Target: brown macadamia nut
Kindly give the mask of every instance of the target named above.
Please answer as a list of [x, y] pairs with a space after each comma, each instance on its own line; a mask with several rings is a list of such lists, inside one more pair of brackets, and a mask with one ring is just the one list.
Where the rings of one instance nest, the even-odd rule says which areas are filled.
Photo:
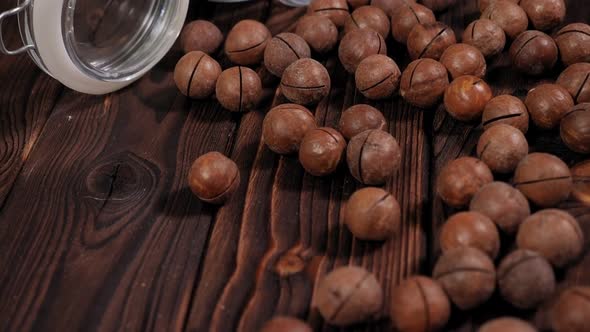
[[561, 24], [564, 20], [566, 13], [566, 5], [564, 0], [521, 0], [519, 4], [522, 9], [526, 12], [529, 19], [532, 24], [536, 29], [544, 31], [549, 30]]
[[387, 15], [391, 17], [402, 7], [408, 4], [414, 3], [417, 1], [413, 0], [371, 0], [371, 5], [374, 6], [381, 8]]
[[302, 106], [295, 104], [284, 104], [275, 107], [268, 112], [265, 117], [263, 123], [263, 141], [273, 152], [281, 154], [289, 154], [298, 152], [302, 139], [308, 131], [316, 128], [315, 117], [309, 110]]
[[354, 73], [356, 70], [360, 62], [371, 55], [378, 54], [387, 54], [387, 48], [383, 38], [377, 31], [366, 28], [352, 30], [343, 37], [339, 45], [338, 54], [340, 61], [345, 69], [350, 73]]
[[339, 132], [331, 128], [323, 127], [308, 131], [301, 142], [299, 152], [299, 161], [307, 172], [315, 176], [324, 176], [333, 173], [339, 165], [346, 147], [346, 141]]
[[522, 192], [531, 202], [541, 207], [554, 207], [569, 197], [573, 186], [572, 181], [571, 173], [567, 165], [560, 159], [553, 155], [545, 153], [531, 153], [521, 160], [515, 171], [513, 180], [516, 188]]
[[445, 92], [444, 97], [444, 104], [447, 112], [454, 118], [461, 121], [471, 121], [480, 118], [487, 103], [493, 96], [492, 91], [488, 84], [482, 79], [478, 77], [469, 75], [465, 75], [457, 78], [450, 83]]
[[439, 22], [424, 25], [420, 24], [415, 26], [408, 35], [407, 46], [411, 59], [430, 58], [437, 60], [441, 57], [442, 53], [451, 45], [456, 44], [456, 39], [454, 31], [449, 27]]
[[560, 136], [565, 145], [571, 150], [575, 152], [587, 154], [590, 153], [590, 103], [584, 103], [576, 106], [562, 118], [560, 125]]
[[315, 303], [322, 317], [330, 324], [338, 326], [346, 326], [366, 321], [374, 317], [382, 307], [383, 303], [383, 292], [381, 286], [373, 274], [361, 267], [347, 266], [336, 268], [325, 276], [318, 284], [315, 295]]
[[199, 51], [195, 51], [187, 54], [180, 59], [175, 68], [174, 75], [174, 80], [178, 88], [183, 95], [193, 98], [199, 99], [206, 98], [212, 95], [215, 90], [217, 80], [221, 73], [221, 67], [218, 62], [203, 52]]
[[392, 292], [391, 305], [391, 318], [394, 325], [399, 332], [430, 331], [437, 331], [442, 329], [447, 323], [449, 319], [451, 310], [449, 299], [439, 283], [430, 278], [422, 276], [413, 276], [406, 279], [396, 286]]
[[510, 48], [509, 53], [514, 67], [524, 73], [532, 75], [538, 75], [546, 72], [553, 68], [558, 58], [558, 48], [553, 39], [549, 36], [542, 32], [533, 30], [529, 30], [522, 33], [515, 39]]
[[531, 214], [530, 207], [526, 197], [520, 191], [505, 183], [501, 182], [493, 182], [483, 186], [473, 197], [470, 203], [469, 210], [478, 212], [487, 216], [503, 231], [508, 234], [514, 234], [523, 220]]
[[556, 83], [566, 89], [572, 96], [576, 104], [585, 103], [590, 102], [590, 63], [576, 63], [566, 68], [559, 76]]
[[385, 40], [388, 36], [390, 31], [390, 22], [389, 18], [383, 10], [374, 6], [363, 6], [353, 11], [346, 21], [344, 28], [344, 32], [345, 34], [355, 29], [363, 29], [368, 28], [377, 31]]
[[214, 204], [223, 204], [237, 189], [240, 182], [240, 174], [237, 165], [230, 159], [218, 152], [209, 152], [196, 159], [189, 170], [188, 181], [190, 189], [197, 197], [203, 201]]
[[496, 0], [490, 4], [482, 13], [481, 18], [490, 19], [499, 25], [505, 32], [507, 36], [513, 39], [526, 30], [528, 26], [528, 18], [526, 12], [517, 4], [513, 1], [503, 0]]
[[179, 37], [181, 47], [186, 54], [193, 51], [201, 51], [210, 55], [216, 52], [219, 48], [224, 38], [222, 33], [216, 25], [208, 21], [202, 20], [196, 20], [185, 25]]
[[555, 38], [555, 40], [558, 46], [562, 62], [568, 66], [576, 63], [585, 62], [590, 62], [590, 27], [588, 24], [580, 23], [572, 23], [559, 30]]
[[528, 309], [536, 307], [552, 295], [555, 288], [555, 278], [553, 269], [547, 260], [537, 253], [533, 251], [519, 249], [506, 256], [499, 264], [497, 273], [498, 281], [498, 287], [503, 298], [514, 306], [521, 309]]
[[450, 299], [460, 310], [467, 310], [476, 307], [489, 299], [495, 290], [496, 278], [495, 268], [491, 259], [485, 253], [478, 249], [470, 247], [459, 247], [443, 253], [434, 267], [433, 276], [442, 285]]
[[421, 3], [425, 6], [433, 10], [434, 11], [443, 11], [456, 4], [457, 0], [421, 0]]
[[480, 160], [472, 157], [462, 157], [452, 161], [445, 165], [438, 176], [436, 184], [436, 189], [438, 194], [445, 203], [453, 207], [462, 207], [467, 205], [470, 201], [475, 193], [479, 191], [481, 187], [493, 181], [493, 176], [487, 165]]
[[262, 84], [258, 74], [251, 69], [246, 67], [238, 66], [227, 69], [220, 74], [216, 84], [216, 96], [221, 105], [225, 108], [233, 112], [246, 112], [251, 110], [257, 106], [262, 96]]
[[281, 81], [281, 90], [285, 97], [292, 102], [304, 105], [314, 104], [318, 102], [328, 95], [331, 87], [331, 81], [328, 72], [324, 66], [318, 62], [312, 59], [307, 58], [298, 60], [285, 69]]
[[574, 165], [571, 169], [573, 180], [573, 186], [572, 195], [576, 200], [585, 204], [586, 205], [590, 205], [590, 181], [586, 180], [590, 177], [590, 160], [585, 160]]
[[404, 100], [417, 107], [424, 108], [429, 108], [438, 103], [449, 85], [448, 74], [446, 67], [436, 60], [426, 58], [413, 61], [408, 66], [402, 73], [400, 84], [400, 93]]
[[296, 318], [284, 316], [276, 316], [269, 321], [265, 323], [260, 331], [263, 332], [313, 332], [312, 328], [306, 323]]
[[528, 132], [529, 124], [529, 115], [526, 106], [519, 98], [509, 95], [501, 95], [491, 99], [485, 106], [482, 116], [482, 127], [486, 130], [495, 125], [500, 124], [505, 124], [510, 125], [520, 130], [524, 133]]
[[296, 26], [295, 33], [304, 39], [315, 52], [322, 53], [326, 53], [334, 48], [338, 41], [338, 32], [337, 28], [331, 20], [325, 16], [313, 15], [306, 15], [300, 18]]
[[374, 100], [388, 98], [398, 89], [400, 80], [401, 72], [394, 60], [385, 55], [380, 54], [376, 54], [368, 57], [360, 62], [355, 73], [355, 81], [357, 89], [367, 98]]
[[482, 78], [485, 76], [487, 67], [486, 61], [482, 53], [476, 47], [466, 44], [460, 43], [449, 46], [443, 53], [440, 59], [440, 61], [447, 69], [453, 79], [466, 75], [470, 75]]
[[266, 46], [271, 37], [271, 33], [265, 25], [257, 21], [251, 20], [242, 20], [233, 27], [228, 34], [225, 43], [225, 52], [231, 62], [244, 66], [257, 64], [262, 62]]
[[396, 139], [388, 133], [384, 131], [376, 129], [372, 129], [363, 132], [353, 137], [348, 144], [347, 153], [347, 161], [349, 169], [352, 175], [360, 182], [367, 185], [380, 185], [385, 183], [388, 178], [392, 176], [394, 172], [398, 170], [401, 164], [401, 151]]
[[487, 322], [481, 326], [478, 330], [478, 332], [537, 332], [536, 328], [531, 325], [527, 322], [517, 318], [509, 317], [502, 317]]
[[395, 235], [399, 231], [401, 224], [401, 212], [399, 204], [395, 198], [389, 193], [379, 188], [368, 187], [359, 190], [352, 194], [345, 207], [343, 220], [353, 235], [357, 238], [362, 240], [383, 241], [388, 239]]
[[528, 143], [523, 133], [515, 127], [504, 124], [498, 124], [484, 131], [479, 140], [477, 146], [477, 155], [493, 172], [502, 173], [512, 173], [518, 164], [528, 153]]
[[391, 17], [391, 24], [392, 34], [395, 40], [401, 43], [406, 43], [409, 34], [416, 25], [423, 24], [432, 24], [436, 22], [436, 18], [432, 10], [422, 5], [415, 3], [408, 3], [407, 5], [401, 6], [397, 12]]
[[280, 33], [270, 40], [264, 52], [264, 64], [268, 71], [277, 77], [281, 77], [286, 68], [291, 64], [296, 61], [303, 58], [310, 58], [311, 54], [311, 51], [308, 45], [303, 38], [293, 33]]
[[495, 224], [486, 216], [477, 212], [460, 212], [450, 217], [443, 225], [440, 232], [440, 244], [442, 252], [446, 252], [453, 249], [461, 247], [473, 247], [481, 250], [493, 259], [497, 257], [500, 247], [500, 240], [498, 231]]
[[463, 43], [471, 45], [477, 48], [486, 57], [491, 57], [500, 53], [501, 53], [505, 46], [506, 42], [506, 35], [503, 29], [498, 24], [491, 20], [483, 18], [482, 19], [476, 20], [470, 23], [465, 30], [462, 39]]
[[386, 119], [380, 111], [370, 105], [362, 104], [358, 104], [353, 106], [352, 106], [343, 112], [339, 124], [339, 129], [343, 136], [348, 140], [352, 139], [355, 136], [367, 130], [374, 129], [384, 130], [386, 126]]
[[348, 5], [346, 0], [312, 0], [309, 5], [307, 13], [311, 15], [319, 15], [328, 17], [337, 27], [343, 27], [346, 20], [350, 14], [349, 11]]
[[551, 326], [555, 332], [584, 332], [588, 330], [588, 317], [590, 317], [590, 287], [586, 286], [574, 286], [567, 289], [561, 293], [556, 302], [552, 306], [550, 314]]
[[556, 209], [546, 209], [535, 213], [525, 219], [519, 228], [516, 240], [517, 244], [520, 249], [526, 249], [538, 252], [556, 267], [562, 268], [576, 260], [581, 254], [584, 248], [584, 235], [576, 219], [568, 213], [564, 211]]
[[543, 129], [552, 129], [559, 125], [560, 122], [564, 115], [573, 108], [574, 102], [572, 97], [567, 90], [560, 86], [555, 84], [542, 84], [530, 90], [527, 95], [525, 102], [531, 118], [535, 125]]

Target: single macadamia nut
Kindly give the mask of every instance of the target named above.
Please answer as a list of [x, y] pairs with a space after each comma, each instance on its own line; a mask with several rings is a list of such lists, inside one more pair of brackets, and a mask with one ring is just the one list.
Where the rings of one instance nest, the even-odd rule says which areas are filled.
[[572, 109], [574, 105], [574, 102], [572, 97], [567, 90], [559, 85], [553, 84], [542, 84], [530, 90], [527, 95], [525, 102], [531, 118], [535, 125], [543, 129], [551, 129], [557, 127], [564, 115]]
[[408, 66], [402, 73], [400, 84], [400, 93], [404, 100], [417, 107], [424, 108], [430, 108], [437, 104], [444, 94], [449, 84], [447, 69], [439, 62], [435, 60], [426, 58], [413, 61]]
[[443, 23], [438, 22], [430, 24], [422, 25], [423, 24], [415, 25], [408, 36], [407, 45], [408, 51], [412, 59], [427, 58], [438, 60], [446, 49], [451, 45], [456, 44], [456, 39], [454, 31]]
[[575, 286], [565, 289], [560, 295], [557, 300], [553, 305], [550, 312], [551, 326], [555, 332], [583, 332], [588, 331], [588, 317], [590, 317], [590, 287], [586, 286]]
[[485, 253], [478, 249], [470, 247], [459, 247], [445, 252], [438, 260], [434, 268], [433, 277], [442, 285], [452, 302], [461, 310], [468, 310], [476, 307], [489, 299], [495, 290], [496, 278], [495, 268], [491, 259]]
[[573, 151], [586, 154], [590, 153], [590, 103], [584, 103], [576, 106], [562, 118], [560, 125], [560, 135], [562, 140], [567, 147]]
[[449, 46], [442, 54], [440, 61], [447, 69], [453, 79], [466, 75], [470, 75], [482, 78], [485, 76], [487, 67], [485, 58], [479, 50], [473, 46], [460, 43]]
[[343, 27], [346, 20], [350, 16], [348, 5], [346, 0], [312, 0], [309, 5], [307, 13], [311, 15], [316, 15], [325, 16], [329, 18], [337, 27]]
[[238, 65], [253, 65], [262, 62], [264, 56], [264, 52], [268, 42], [271, 38], [271, 34], [264, 24], [253, 20], [242, 20], [233, 27], [228, 34], [225, 43], [225, 51], [230, 61]]
[[462, 42], [477, 47], [485, 57], [491, 57], [500, 53], [501, 53], [505, 46], [506, 42], [506, 35], [503, 29], [495, 22], [489, 19], [481, 18], [483, 19], [476, 20], [470, 23], [464, 31]]
[[218, 152], [209, 152], [196, 159], [189, 170], [188, 181], [190, 189], [197, 197], [203, 201], [214, 204], [223, 204], [237, 189], [240, 182], [240, 174], [237, 165], [230, 159]]
[[447, 112], [454, 118], [461, 121], [471, 121], [480, 118], [487, 103], [493, 96], [492, 91], [488, 84], [482, 79], [478, 77], [469, 75], [459, 77], [452, 81], [445, 91], [444, 98], [444, 104]]
[[360, 182], [367, 185], [380, 185], [385, 183], [399, 168], [401, 164], [401, 151], [397, 140], [387, 132], [376, 129], [371, 129], [363, 132], [353, 137], [348, 144], [347, 153], [347, 161], [349, 169], [352, 175]]
[[493, 176], [487, 165], [477, 158], [469, 157], [462, 157], [448, 163], [441, 171], [437, 179], [436, 186], [437, 193], [446, 204], [457, 208], [465, 206], [469, 203], [475, 193], [479, 191], [481, 187], [493, 181]]
[[449, 299], [442, 287], [438, 282], [430, 278], [422, 276], [413, 276], [406, 279], [396, 286], [392, 292], [391, 305], [391, 318], [394, 325], [399, 332], [430, 331], [437, 331], [442, 329], [447, 323], [449, 319], [451, 310]]
[[401, 225], [401, 212], [399, 204], [392, 195], [380, 188], [368, 187], [357, 191], [352, 195], [345, 206], [343, 219], [348, 228], [355, 237], [362, 240], [366, 240], [381, 241], [386, 240], [398, 233]]
[[578, 104], [590, 102], [590, 63], [576, 63], [566, 68], [559, 76], [556, 83], [566, 89], [571, 94], [574, 99], [574, 103]]
[[401, 43], [406, 43], [409, 34], [416, 25], [423, 24], [432, 24], [436, 22], [436, 18], [432, 10], [422, 5], [415, 3], [408, 3], [407, 5], [401, 6], [399, 10], [391, 17], [391, 24], [392, 34], [395, 40]]
[[315, 303], [322, 317], [330, 324], [338, 326], [346, 326], [366, 321], [374, 317], [382, 307], [383, 303], [383, 292], [381, 286], [373, 274], [361, 267], [347, 266], [336, 268], [325, 276], [318, 284], [315, 295]]
[[348, 140], [352, 139], [355, 136], [367, 130], [373, 129], [384, 130], [386, 126], [386, 119], [380, 111], [370, 105], [362, 104], [358, 104], [353, 106], [352, 106], [343, 112], [339, 124], [339, 129], [343, 136]]
[[305, 134], [309, 131], [316, 128], [315, 118], [309, 110], [302, 106], [295, 104], [283, 104], [271, 109], [266, 115], [263, 122], [263, 140], [269, 148], [276, 153], [283, 154], [289, 154], [297, 152]]
[[324, 176], [333, 173], [339, 165], [346, 147], [346, 141], [339, 132], [331, 128], [323, 127], [308, 131], [301, 142], [299, 152], [299, 161], [307, 172], [315, 176]]
[[529, 204], [525, 196], [518, 190], [508, 184], [501, 182], [493, 182], [483, 186], [473, 197], [468, 208], [472, 211], [478, 212], [487, 216], [503, 231], [508, 234], [515, 234], [523, 220], [529, 216], [531, 212]]
[[282, 74], [289, 65], [298, 60], [304, 58], [309, 58], [311, 55], [311, 51], [308, 45], [303, 38], [293, 33], [280, 33], [270, 40], [264, 52], [264, 63], [269, 72], [278, 77], [282, 77]]
[[306, 323], [296, 318], [284, 316], [276, 316], [269, 321], [264, 324], [262, 328], [261, 332], [313, 332], [312, 328]]
[[484, 252], [493, 259], [497, 257], [500, 247], [500, 240], [498, 231], [493, 221], [483, 214], [476, 212], [460, 212], [450, 217], [443, 225], [440, 232], [440, 242], [441, 250], [444, 252], [461, 247], [473, 247], [479, 249]]
[[566, 5], [564, 0], [521, 0], [519, 4], [527, 14], [527, 15], [535, 29], [544, 31], [549, 30], [561, 24], [564, 20], [566, 13]]
[[553, 68], [558, 58], [558, 50], [557, 46], [552, 38], [543, 32], [533, 30], [529, 30], [522, 33], [515, 39], [510, 48], [509, 53], [514, 67], [524, 73], [532, 75], [539, 75], [548, 71]]
[[528, 18], [526, 13], [515, 1], [501, 0], [494, 0], [482, 13], [481, 18], [490, 19], [500, 26], [505, 32], [507, 36], [513, 39], [526, 30], [528, 26]]
[[180, 59], [175, 68], [174, 75], [174, 80], [178, 88], [183, 95], [193, 98], [200, 99], [209, 97], [214, 93], [217, 80], [221, 73], [221, 67], [218, 62], [203, 52], [199, 51], [195, 51], [187, 54]]
[[562, 62], [568, 66], [576, 63], [585, 62], [590, 62], [590, 27], [588, 24], [580, 23], [572, 23], [559, 30], [555, 38], [555, 40], [558, 46]]
[[344, 28], [344, 32], [345, 34], [355, 29], [363, 29], [368, 28], [377, 31], [385, 40], [388, 36], [390, 31], [390, 22], [389, 18], [383, 10], [374, 6], [363, 6], [353, 11], [346, 21]]
[[246, 112], [251, 110], [257, 106], [262, 96], [262, 84], [259, 75], [248, 67], [238, 66], [227, 69], [220, 74], [216, 84], [216, 96], [221, 105], [225, 108], [233, 112]]
[[401, 73], [399, 68], [394, 60], [385, 55], [380, 54], [376, 54], [368, 57], [360, 62], [355, 72], [355, 82], [357, 88], [366, 98], [376, 100], [391, 97], [398, 88], [400, 80]]
[[584, 248], [584, 235], [576, 219], [571, 215], [564, 211], [556, 209], [546, 209], [533, 214], [524, 220], [519, 229], [516, 240], [517, 244], [520, 249], [526, 249], [538, 252], [556, 267], [562, 268], [576, 260], [581, 254]]
[[216, 25], [208, 21], [202, 20], [196, 20], [185, 25], [179, 37], [181, 47], [186, 54], [193, 51], [201, 51], [210, 55], [214, 54], [219, 48], [224, 38], [222, 33]]
[[329, 74], [325, 67], [315, 60], [306, 58], [298, 60], [285, 69], [281, 81], [281, 90], [285, 97], [292, 102], [304, 105], [314, 104], [318, 102], [328, 95], [331, 87], [331, 82]]
[[377, 31], [366, 28], [364, 29], [355, 29], [346, 34], [342, 39], [338, 50], [338, 54], [340, 61], [345, 69], [350, 73], [354, 73], [361, 61], [370, 56], [376, 54], [387, 54], [387, 48], [383, 38]]
[[477, 146], [477, 155], [493, 172], [502, 173], [510, 173], [514, 171], [519, 163], [528, 153], [529, 148], [528, 143], [523, 133], [515, 127], [504, 124], [497, 124], [484, 131], [479, 140]]
[[505, 257], [499, 264], [497, 273], [498, 281], [498, 287], [503, 298], [514, 306], [521, 309], [527, 309], [534, 308], [546, 300], [548, 300], [553, 293], [555, 288], [555, 279], [554, 272], [548, 261], [536, 252], [528, 250], [516, 250]]
[[568, 166], [560, 159], [553, 155], [545, 153], [531, 153], [521, 160], [515, 171], [514, 180], [515, 187], [519, 190], [533, 203], [541, 207], [553, 207], [557, 205], [568, 198], [572, 190], [572, 177]]
[[481, 326], [478, 330], [478, 332], [537, 332], [536, 328], [531, 325], [527, 322], [517, 318], [509, 317], [502, 317], [487, 322]]
[[529, 127], [529, 115], [526, 106], [519, 98], [509, 95], [501, 95], [493, 98], [486, 104], [482, 116], [482, 127], [486, 130], [495, 125], [500, 124], [510, 125], [520, 130], [521, 132], [526, 133]]
[[295, 29], [295, 33], [304, 39], [315, 52], [322, 53], [326, 53], [334, 48], [338, 41], [338, 32], [337, 28], [331, 20], [325, 16], [313, 15], [305, 15], [299, 19]]

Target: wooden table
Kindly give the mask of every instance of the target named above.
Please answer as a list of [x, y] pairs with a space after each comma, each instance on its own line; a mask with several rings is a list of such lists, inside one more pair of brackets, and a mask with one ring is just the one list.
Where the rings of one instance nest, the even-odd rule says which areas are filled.
[[[179, 94], [170, 77], [179, 52], [172, 52], [153, 71], [127, 89], [105, 96], [88, 96], [69, 90], [37, 69], [27, 57], [0, 57], [0, 317], [0, 331], [150, 330], [253, 331], [275, 314], [289, 314], [308, 320], [316, 330], [333, 331], [310, 306], [315, 282], [334, 267], [349, 264], [361, 265], [374, 272], [388, 295], [399, 280], [412, 273], [429, 273], [437, 256], [437, 229], [453, 210], [447, 209], [435, 195], [434, 180], [442, 166], [458, 156], [472, 154], [481, 130], [477, 124], [458, 123], [446, 115], [443, 106], [429, 110], [414, 109], [397, 97], [373, 104], [387, 116], [389, 131], [399, 140], [403, 150], [403, 166], [385, 187], [399, 198], [403, 211], [403, 227], [398, 237], [382, 244], [356, 241], [341, 223], [342, 205], [359, 186], [344, 165], [333, 175], [321, 179], [305, 174], [295, 157], [278, 157], [261, 143], [261, 124], [266, 110], [283, 100], [276, 92], [277, 81], [261, 69], [266, 96], [256, 111], [240, 115], [223, 110], [216, 101], [192, 101]], [[222, 208], [203, 204], [190, 193], [186, 180], [188, 168], [196, 157], [213, 149], [229, 156], [239, 164], [242, 182], [235, 197]], [[189, 17], [211, 19], [225, 32], [239, 19], [252, 18], [265, 21], [274, 34], [291, 28], [303, 9], [288, 9], [273, 0], [234, 5], [215, 5], [193, 0]], [[353, 77], [344, 72], [334, 52], [321, 60], [331, 73], [333, 85], [330, 95], [314, 109], [318, 124], [336, 127], [341, 111], [354, 104], [368, 102], [355, 90]], [[491, 317], [513, 314], [532, 320], [542, 329], [548, 328], [546, 304], [539, 312], [514, 310], [496, 295], [486, 306], [468, 313], [455, 309], [448, 330], [470, 331]], [[487, 79], [496, 94], [511, 93], [521, 97], [538, 81], [513, 72], [506, 54], [490, 62]], [[572, 164], [585, 158], [567, 151], [556, 132], [543, 132], [533, 129], [527, 134], [533, 151], [550, 151]], [[453, 8], [437, 16], [460, 36], [465, 26], [479, 16], [474, 0], [462, 0]], [[586, 255], [577, 265], [558, 273], [560, 285], [590, 284], [590, 255]], [[571, 200], [560, 206], [575, 215], [590, 238], [590, 209]], [[568, 22], [589, 20], [590, 8], [584, 1], [569, 1]], [[408, 62], [405, 48], [388, 40], [389, 52], [404, 69]], [[349, 329], [361, 331], [385, 330], [391, 324], [385, 314], [381, 320]], [[503, 239], [504, 253], [512, 247], [511, 239]], [[556, 79], [561, 67], [542, 79]], [[7, 36], [12, 44], [18, 44], [15, 31]], [[6, 0], [1, 6], [4, 10], [13, 3]], [[389, 295], [383, 313], [388, 311]]]

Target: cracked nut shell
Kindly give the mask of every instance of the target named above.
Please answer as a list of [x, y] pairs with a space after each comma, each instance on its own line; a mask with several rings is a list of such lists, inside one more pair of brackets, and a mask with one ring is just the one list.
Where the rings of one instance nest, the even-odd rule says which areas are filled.
[[362, 6], [353, 11], [347, 19], [345, 23], [344, 30], [345, 34], [355, 29], [363, 29], [368, 28], [377, 31], [385, 40], [388, 36], [390, 31], [390, 22], [388, 17], [382, 9], [374, 6]]
[[383, 241], [388, 239], [395, 235], [399, 230], [401, 223], [401, 213], [399, 203], [391, 194], [380, 188], [368, 187], [359, 190], [352, 194], [345, 206], [343, 220], [353, 235], [357, 238], [362, 240]]
[[420, 4], [414, 3], [409, 3], [401, 7], [391, 18], [391, 28], [394, 39], [400, 43], [407, 43], [408, 36], [413, 28], [417, 25], [422, 24], [432, 24], [436, 22], [436, 18], [432, 10]]
[[590, 62], [590, 27], [588, 24], [580, 23], [572, 23], [559, 30], [556, 35], [555, 40], [558, 46], [562, 62], [568, 66], [577, 63]]
[[264, 64], [270, 73], [278, 77], [282, 77], [283, 73], [288, 66], [299, 59], [306, 58], [310, 58], [311, 54], [311, 50], [303, 38], [293, 33], [280, 33], [271, 39], [266, 48], [264, 54]]
[[477, 156], [494, 172], [506, 174], [514, 171], [518, 164], [528, 153], [529, 148], [528, 143], [523, 133], [515, 127], [504, 124], [497, 124], [484, 131], [479, 140], [477, 146]]
[[295, 61], [284, 72], [281, 81], [281, 90], [284, 96], [292, 102], [304, 105], [314, 104], [318, 102], [328, 95], [331, 87], [331, 82], [329, 74], [325, 67], [321, 64], [313, 59], [306, 58]]
[[498, 24], [491, 20], [483, 18], [470, 23], [466, 28], [464, 32], [462, 41], [477, 48], [486, 57], [491, 57], [500, 53], [501, 53], [505, 46], [506, 42], [506, 34]]
[[353, 137], [348, 144], [347, 153], [347, 161], [349, 169], [352, 175], [360, 182], [367, 185], [380, 185], [385, 183], [401, 165], [401, 151], [397, 140], [387, 132], [376, 129], [372, 129], [363, 132]]
[[573, 108], [574, 104], [573, 98], [566, 89], [556, 84], [542, 84], [530, 90], [527, 95], [525, 102], [531, 118], [535, 125], [543, 129], [551, 129], [557, 127], [565, 114]]
[[230, 61], [238, 65], [254, 65], [262, 62], [266, 46], [271, 37], [271, 33], [265, 25], [257, 21], [251, 20], [242, 20], [233, 27], [228, 34], [225, 43], [225, 52]]
[[360, 62], [355, 72], [355, 81], [357, 89], [367, 98], [374, 100], [387, 98], [393, 95], [399, 86], [401, 72], [394, 60], [385, 55], [380, 54], [376, 54], [368, 57]]
[[249, 68], [240, 66], [227, 69], [220, 74], [216, 84], [216, 96], [221, 105], [225, 108], [233, 112], [246, 112], [251, 110], [257, 106], [262, 96], [262, 84], [260, 78], [256, 72]]
[[492, 91], [488, 84], [482, 79], [478, 77], [469, 75], [465, 75], [457, 78], [450, 83], [445, 92], [444, 97], [444, 104], [447, 112], [454, 118], [460, 121], [471, 121], [480, 118], [486, 105], [491, 99], [493, 95]]
[[561, 73], [556, 82], [559, 85], [565, 88], [572, 96], [576, 104], [585, 103], [590, 102], [590, 63], [577, 63], [568, 67]]
[[408, 66], [402, 73], [400, 84], [400, 93], [404, 100], [417, 107], [424, 108], [430, 108], [437, 104], [443, 95], [449, 84], [447, 69], [439, 62], [435, 60], [426, 58], [413, 61]]
[[526, 106], [519, 98], [509, 95], [500, 95], [491, 99], [485, 106], [482, 116], [482, 127], [486, 130], [495, 125], [500, 124], [510, 125], [520, 130], [524, 133], [528, 132], [529, 124], [529, 115]]
[[408, 35], [407, 46], [411, 59], [430, 58], [438, 60], [446, 49], [457, 42], [455, 34], [451, 28], [440, 22], [434, 22], [436, 23], [421, 25], [423, 24], [416, 25]]
[[221, 67], [218, 62], [203, 52], [199, 51], [195, 51], [187, 54], [180, 59], [175, 67], [174, 76], [174, 80], [178, 88], [183, 95], [193, 98], [198, 99], [206, 98], [212, 95], [215, 90], [216, 83], [221, 73]]
[[534, 75], [539, 75], [552, 69], [557, 61], [558, 57], [558, 50], [557, 46], [552, 38], [543, 32], [533, 30], [529, 30], [522, 33], [515, 39], [510, 48], [509, 53], [514, 67], [525, 74]]
[[218, 152], [209, 152], [196, 159], [189, 170], [188, 179], [189, 186], [191, 190], [197, 197], [203, 201], [214, 204], [223, 204], [237, 189], [240, 182], [240, 177], [239, 170], [235, 162]]
[[299, 161], [307, 172], [315, 176], [324, 176], [334, 172], [338, 166], [342, 158], [343, 153], [346, 148], [346, 141], [339, 132], [331, 128], [323, 127], [308, 131], [301, 142], [299, 152]]
[[360, 62], [370, 56], [376, 54], [387, 54], [387, 48], [384, 39], [379, 33], [374, 30], [365, 28], [367, 29], [356, 29], [349, 32], [342, 39], [338, 51], [338, 55], [341, 63], [347, 72], [352, 73], [355, 72]]
[[308, 6], [307, 14], [311, 15], [315, 15], [324, 16], [328, 18], [338, 27], [343, 27], [346, 20], [350, 15], [347, 0], [312, 0]]
[[565, 145], [571, 150], [575, 152], [586, 154], [590, 153], [590, 103], [583, 103], [576, 106], [562, 118], [560, 125], [560, 136]]

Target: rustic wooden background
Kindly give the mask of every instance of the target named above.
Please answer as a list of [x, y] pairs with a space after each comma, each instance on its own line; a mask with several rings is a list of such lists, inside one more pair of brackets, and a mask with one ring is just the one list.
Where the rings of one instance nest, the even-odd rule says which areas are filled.
[[[318, 179], [304, 173], [295, 157], [277, 157], [260, 142], [261, 124], [266, 110], [283, 100], [276, 92], [277, 80], [259, 68], [265, 84], [265, 98], [256, 111], [235, 115], [222, 109], [215, 101], [191, 101], [177, 92], [171, 74], [179, 52], [172, 51], [153, 71], [127, 89], [105, 96], [88, 96], [71, 91], [40, 71], [26, 56], [12, 57], [0, 56], [0, 308], [0, 331], [112, 331], [116, 330], [145, 331], [254, 331], [275, 314], [289, 314], [308, 320], [317, 331], [333, 331], [310, 306], [314, 283], [335, 266], [357, 263], [376, 273], [387, 295], [403, 276], [419, 272], [429, 273], [437, 253], [437, 229], [451, 212], [435, 197], [433, 183], [441, 167], [456, 156], [472, 154], [481, 129], [475, 124], [458, 123], [445, 115], [444, 109], [422, 110], [410, 107], [398, 97], [372, 104], [382, 110], [389, 122], [389, 130], [401, 143], [404, 159], [402, 168], [385, 186], [398, 197], [403, 210], [403, 227], [399, 236], [383, 244], [357, 242], [339, 222], [344, 201], [359, 187], [344, 165], [332, 176]], [[241, 170], [241, 184], [235, 197], [222, 208], [204, 204], [190, 194], [185, 181], [191, 162], [200, 155], [215, 149], [235, 159]], [[225, 32], [239, 19], [252, 18], [266, 22], [273, 34], [290, 29], [303, 9], [289, 9], [273, 1], [256, 1], [245, 4], [217, 5], [194, 0], [189, 17], [211, 19]], [[321, 60], [331, 73], [333, 86], [329, 96], [314, 109], [318, 124], [336, 127], [342, 109], [367, 101], [355, 90], [353, 77], [344, 73], [334, 51]], [[516, 311], [496, 296], [486, 305], [469, 313], [455, 310], [448, 331], [471, 331], [487, 319], [511, 313], [529, 319], [542, 329], [548, 328], [546, 311]], [[513, 72], [505, 55], [490, 62], [487, 80], [497, 93], [511, 93], [521, 97], [537, 81]], [[465, 26], [479, 16], [475, 0], [461, 0], [455, 7], [437, 16], [460, 36]], [[528, 135], [533, 150], [554, 152], [572, 164], [585, 158], [565, 150], [556, 133], [532, 130]], [[575, 267], [557, 273], [562, 284], [590, 284], [590, 255], [586, 255]], [[571, 200], [561, 206], [575, 215], [590, 238], [590, 209]], [[590, 8], [585, 1], [569, 1], [568, 22], [589, 20]], [[375, 322], [346, 329], [352, 331], [379, 331], [391, 326], [386, 314]], [[389, 53], [404, 69], [408, 62], [406, 50], [388, 39]], [[19, 43], [13, 21], [6, 36], [12, 46]], [[3, 0], [0, 9], [8, 9], [14, 1]], [[505, 251], [511, 247], [510, 238], [503, 241]], [[560, 69], [542, 79], [555, 79]]]

